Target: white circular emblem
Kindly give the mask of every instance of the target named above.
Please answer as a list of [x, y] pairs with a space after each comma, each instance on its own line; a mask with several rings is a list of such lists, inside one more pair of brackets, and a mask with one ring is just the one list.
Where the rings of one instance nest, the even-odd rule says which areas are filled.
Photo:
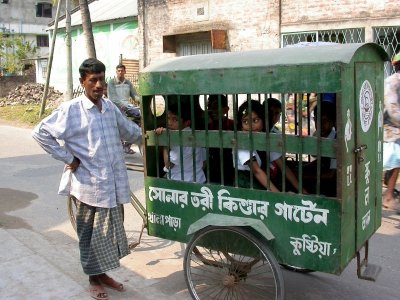
[[368, 80], [365, 80], [362, 85], [361, 87], [359, 99], [360, 113], [360, 118], [361, 126], [364, 132], [368, 131], [372, 122], [373, 117], [374, 113], [374, 97], [372, 88]]

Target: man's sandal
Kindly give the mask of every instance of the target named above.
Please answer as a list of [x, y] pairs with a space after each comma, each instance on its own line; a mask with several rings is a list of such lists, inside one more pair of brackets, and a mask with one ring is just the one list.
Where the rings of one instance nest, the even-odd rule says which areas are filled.
[[89, 292], [91, 297], [97, 300], [108, 300], [108, 294], [102, 285], [98, 282], [90, 282], [89, 288]]
[[124, 287], [123, 284], [116, 281], [112, 278], [105, 274], [101, 274], [103, 275], [98, 275], [98, 277], [97, 277], [100, 283], [101, 283], [108, 287], [121, 292], [124, 291]]

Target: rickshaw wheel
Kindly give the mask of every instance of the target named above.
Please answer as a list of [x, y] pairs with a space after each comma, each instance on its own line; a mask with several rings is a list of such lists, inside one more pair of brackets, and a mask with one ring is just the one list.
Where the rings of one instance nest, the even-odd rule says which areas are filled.
[[[76, 217], [75, 219], [76, 211], [76, 203], [73, 197], [67, 197], [67, 206], [69, 218], [72, 226], [75, 232], [76, 232]], [[121, 205], [122, 215], [123, 221], [124, 219], [124, 207], [125, 206]]]
[[75, 232], [76, 230], [76, 217], [75, 219], [76, 211], [76, 205], [75, 201], [72, 197], [68, 197], [67, 200], [67, 205], [69, 218], [72, 226], [74, 230]]
[[274, 256], [267, 246], [265, 242], [242, 227], [217, 227], [209, 226], [196, 233], [189, 243], [185, 251], [184, 264], [185, 281], [193, 299], [284, 299], [284, 285], [282, 273], [279, 265]]

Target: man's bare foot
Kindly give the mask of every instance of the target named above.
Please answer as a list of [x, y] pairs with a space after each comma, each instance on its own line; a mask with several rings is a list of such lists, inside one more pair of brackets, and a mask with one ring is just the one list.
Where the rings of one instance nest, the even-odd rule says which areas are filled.
[[382, 203], [383, 207], [387, 208], [388, 209], [393, 210], [400, 211], [400, 203], [399, 203], [394, 199], [396, 198], [384, 197]]
[[123, 284], [116, 281], [112, 278], [108, 276], [108, 275], [104, 273], [104, 274], [97, 275], [97, 279], [98, 279], [100, 283], [104, 284], [106, 286], [121, 292], [124, 291], [124, 287]]

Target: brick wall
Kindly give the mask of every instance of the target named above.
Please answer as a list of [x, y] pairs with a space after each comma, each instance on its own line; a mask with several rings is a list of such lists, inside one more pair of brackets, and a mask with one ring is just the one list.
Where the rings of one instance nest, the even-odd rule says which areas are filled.
[[[373, 41], [373, 27], [392, 26], [400, 26], [400, 8], [398, 0], [387, 0], [383, 1], [369, 0], [323, 0], [319, 1], [303, 0], [250, 0], [246, 1], [238, 0], [193, 0], [189, 1], [177, 0], [142, 0], [138, 2], [141, 37], [144, 37], [144, 43], [141, 43], [140, 68], [167, 57], [176, 56], [172, 53], [163, 53], [163, 36], [168, 35], [214, 29], [223, 29], [228, 31], [228, 51], [236, 51], [258, 49], [280, 48], [280, 34], [294, 32], [337, 29], [358, 28], [365, 28], [366, 43]], [[195, 8], [204, 6], [209, 15], [201, 20], [196, 17]], [[143, 23], [146, 32], [143, 36]], [[144, 15], [140, 14], [144, 11]]]
[[283, 32], [294, 32], [302, 30], [340, 29], [345, 28], [365, 27], [366, 29], [375, 26], [400, 26], [400, 8], [398, 0], [387, 0], [383, 1], [369, 0], [326, 0], [320, 1], [300, 0], [296, 1], [288, 0], [282, 0], [282, 18], [281, 23]]
[[[167, 57], [175, 56], [175, 54], [163, 53], [162, 36], [167, 35], [214, 29], [223, 29], [228, 31], [228, 51], [236, 51], [254, 49], [274, 48], [279, 47], [279, 20], [278, 5], [279, 1], [251, 0], [246, 1], [236, 0], [211, 0], [209, 1], [196, 0], [192, 1], [145, 1], [145, 12], [144, 21], [146, 33], [145, 50], [142, 49], [141, 62], [141, 69], [143, 66], [143, 51], [147, 51], [147, 58], [146, 65]], [[196, 20], [196, 12], [194, 8], [204, 6], [208, 13], [208, 18], [200, 21]], [[143, 25], [143, 17], [139, 16], [139, 22]], [[140, 0], [139, 2], [139, 12], [142, 10]]]
[[4, 76], [0, 77], [0, 98], [7, 97], [10, 91], [14, 90], [17, 86], [27, 83], [33, 83], [37, 80], [35, 80], [35, 75], [33, 74], [34, 75], [24, 76]]

